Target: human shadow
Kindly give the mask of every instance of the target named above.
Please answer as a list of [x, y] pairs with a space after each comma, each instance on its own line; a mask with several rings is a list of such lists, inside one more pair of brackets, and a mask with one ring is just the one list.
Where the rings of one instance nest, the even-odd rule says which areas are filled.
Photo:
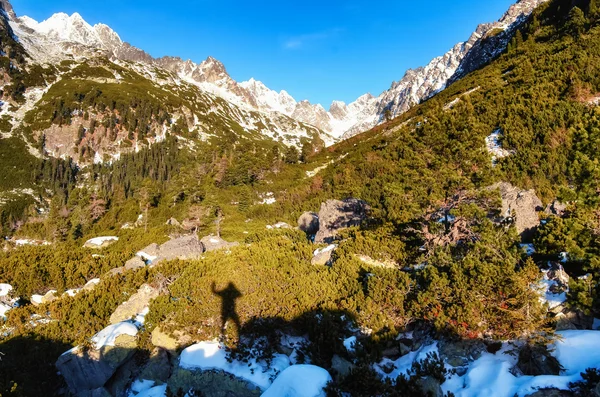
[[233, 282], [230, 282], [227, 287], [221, 290], [217, 290], [215, 282], [211, 285], [213, 294], [218, 295], [221, 299], [221, 337], [224, 341], [226, 334], [227, 321], [231, 320], [235, 327], [235, 335], [237, 339], [240, 333], [241, 325], [239, 317], [236, 310], [236, 300], [240, 298], [243, 294], [239, 291]]

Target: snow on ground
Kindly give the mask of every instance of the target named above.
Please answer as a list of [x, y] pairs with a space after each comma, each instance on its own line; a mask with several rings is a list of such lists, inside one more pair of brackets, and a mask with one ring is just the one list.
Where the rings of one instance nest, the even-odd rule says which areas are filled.
[[274, 193], [272, 192], [268, 192], [266, 193], [258, 196], [262, 199], [259, 203], [260, 204], [267, 205], [271, 205], [275, 203], [276, 203], [276, 199], [274, 197]]
[[494, 166], [497, 162], [497, 160], [512, 155], [512, 152], [502, 148], [500, 142], [500, 138], [502, 134], [502, 129], [497, 129], [485, 139], [488, 152], [492, 155], [492, 163]]
[[12, 309], [12, 306], [9, 305], [4, 303], [0, 303], [0, 317], [5, 318], [7, 312]]
[[151, 263], [159, 257], [151, 255], [143, 251], [138, 251], [136, 254], [136, 256], [140, 257], [143, 261], [147, 263]]
[[356, 336], [351, 336], [343, 341], [343, 343], [347, 351], [351, 353], [355, 351], [355, 347], [357, 342], [357, 340]]
[[326, 397], [324, 389], [328, 382], [332, 380], [330, 374], [323, 368], [311, 365], [293, 365], [284, 370], [274, 381], [272, 385], [263, 393], [261, 397]]
[[119, 239], [118, 237], [114, 236], [101, 236], [103, 237], [99, 237], [93, 238], [87, 241], [84, 245], [85, 246], [93, 246], [100, 247], [106, 242], [118, 241]]
[[129, 394], [129, 397], [162, 397], [166, 396], [167, 385], [165, 383], [164, 385], [158, 386], [143, 390], [138, 394], [133, 393], [133, 392]]
[[17, 246], [22, 246], [31, 245], [38, 246], [45, 245], [43, 246], [52, 244], [51, 243], [46, 241], [39, 240], [25, 239], [16, 239], [14, 241]]
[[[381, 362], [374, 364], [374, 368], [383, 378], [389, 378], [394, 380], [402, 374], [407, 374], [408, 370], [412, 368], [412, 364], [426, 359], [428, 353], [438, 353], [437, 341], [435, 343], [425, 346], [423, 346], [415, 352], [411, 352], [401, 357], [395, 361], [385, 358]], [[391, 372], [387, 373], [383, 369], [392, 365], [395, 367]]]
[[536, 252], [535, 247], [533, 244], [520, 244], [521, 249], [525, 252], [527, 256], [531, 256], [532, 255]]
[[484, 352], [479, 359], [471, 363], [466, 374], [462, 376], [454, 375], [442, 385], [444, 393], [450, 391], [458, 397], [484, 397], [488, 396], [501, 397], [525, 396], [534, 392], [539, 388], [556, 388], [566, 390], [570, 382], [581, 380], [580, 373], [591, 367], [600, 367], [600, 331], [588, 331], [568, 330], [557, 333], [561, 339], [557, 340], [554, 345], [555, 349], [553, 353], [565, 369], [562, 375], [556, 376], [549, 375], [537, 376], [515, 376], [509, 371], [517, 363], [517, 357], [507, 353], [513, 348], [510, 344], [504, 344], [503, 348], [495, 354]]
[[[129, 397], [133, 397], [143, 395], [145, 395], [140, 393], [143, 393], [153, 389], [155, 382], [151, 380], [138, 379], [132, 383], [131, 388], [129, 395]], [[162, 397], [162, 394], [157, 394], [157, 396], [161, 396]]]
[[313, 256], [316, 256], [327, 252], [332, 251], [339, 246], [336, 244], [331, 244], [326, 247], [322, 248], [320, 248], [314, 251]]
[[278, 354], [274, 357], [270, 368], [263, 362], [258, 362], [254, 359], [250, 359], [247, 363], [236, 361], [228, 362], [225, 347], [217, 342], [204, 341], [193, 345], [183, 350], [180, 356], [180, 367], [188, 369], [192, 369], [211, 370], [209, 369], [221, 370], [248, 381], [265, 390], [271, 385], [271, 377], [290, 366], [289, 358], [286, 355]]
[[122, 322], [108, 326], [91, 338], [94, 343], [97, 350], [105, 346], [115, 346], [115, 342], [118, 337], [125, 334], [132, 336], [136, 336], [139, 328], [130, 321]]
[[1, 283], [3, 284], [0, 284], [0, 297], [2, 297], [7, 296], [13, 288], [10, 284]]
[[543, 303], [548, 303], [550, 310], [561, 305], [565, 302], [567, 298], [568, 289], [561, 293], [554, 293], [550, 290], [555, 286], [558, 286], [558, 282], [555, 280], [550, 280], [548, 276], [548, 270], [542, 270], [543, 275], [543, 279], [540, 281], [539, 285], [540, 301]]

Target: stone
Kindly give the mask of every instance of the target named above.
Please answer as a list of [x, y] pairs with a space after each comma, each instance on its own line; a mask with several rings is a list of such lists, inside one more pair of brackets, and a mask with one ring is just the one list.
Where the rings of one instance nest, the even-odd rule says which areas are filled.
[[184, 260], [199, 259], [205, 251], [205, 247], [201, 241], [199, 241], [196, 235], [190, 235], [172, 239], [161, 245], [158, 251], [158, 257], [154, 263], [164, 260], [172, 260], [177, 259]]
[[470, 362], [479, 358], [484, 351], [487, 351], [487, 347], [482, 341], [476, 340], [462, 340], [458, 341], [439, 341], [439, 354], [448, 364], [454, 367], [462, 367], [467, 366]]
[[222, 371], [209, 370], [203, 371], [193, 371], [176, 367], [168, 382], [168, 388], [176, 393], [180, 390], [187, 391], [191, 389], [202, 392], [202, 395], [206, 397], [259, 397], [262, 393], [259, 388], [244, 380]]
[[338, 245], [329, 245], [327, 247], [315, 250], [313, 254], [313, 258], [311, 260], [311, 264], [314, 265], [322, 266], [326, 265], [330, 265], [332, 260], [332, 255]]
[[522, 374], [531, 376], [550, 375], [559, 375], [561, 371], [561, 366], [557, 359], [549, 352], [546, 346], [540, 345], [533, 345], [527, 344], [520, 349], [516, 366]]
[[329, 200], [322, 204], [318, 215], [319, 221], [319, 228], [314, 240], [315, 243], [330, 243], [334, 241], [340, 230], [351, 227], [359, 226], [366, 217], [369, 208], [366, 202], [353, 198], [341, 201], [337, 200]]
[[343, 358], [338, 355], [333, 355], [331, 367], [337, 374], [338, 379], [348, 376], [355, 367], [351, 362]]
[[440, 382], [433, 377], [429, 376], [418, 380], [418, 383], [422, 390], [423, 394], [432, 397], [443, 397], [444, 394], [441, 388]]
[[236, 242], [231, 243], [219, 237], [213, 235], [209, 235], [201, 239], [200, 241], [203, 245], [206, 251], [207, 252], [224, 249], [231, 248], [240, 244]]
[[310, 212], [305, 212], [299, 217], [298, 222], [298, 228], [309, 236], [315, 236], [319, 229], [319, 218], [317, 214]]
[[110, 319], [110, 323], [114, 324], [131, 319], [148, 307], [151, 300], [159, 296], [159, 291], [148, 284], [144, 284], [139, 288], [137, 292], [130, 297], [127, 301], [118, 306], [111, 316]]
[[86, 349], [79, 347], [73, 349], [60, 356], [56, 362], [56, 366], [64, 378], [71, 392], [76, 395], [89, 395], [95, 389], [103, 388], [108, 380], [110, 379], [120, 366], [127, 362], [134, 354], [136, 346], [136, 338], [129, 335], [121, 335], [115, 339], [115, 346], [104, 346], [99, 349], [92, 348]]
[[136, 256], [131, 259], [130, 259], [125, 263], [124, 270], [134, 270], [145, 267], [147, 265], [146, 264], [143, 259], [138, 256]]
[[556, 281], [564, 287], [568, 287], [570, 278], [568, 274], [565, 271], [563, 267], [560, 263], [552, 263], [551, 268], [547, 273], [547, 277], [551, 280]]
[[567, 204], [562, 203], [557, 200], [556, 200], [549, 204], [546, 208], [546, 213], [560, 217], [562, 217], [565, 213], [567, 209]]
[[514, 212], [515, 217], [514, 222], [517, 231], [523, 240], [530, 240], [533, 234], [540, 223], [538, 212], [544, 209], [542, 202], [537, 196], [534, 190], [523, 190], [505, 182], [494, 184], [490, 189], [494, 190], [499, 189], [502, 201], [501, 216], [506, 219], [512, 218]]
[[57, 299], [56, 292], [58, 292], [54, 290], [50, 290], [42, 297], [41, 302], [43, 304], [49, 303]]
[[169, 351], [174, 351], [178, 348], [178, 343], [176, 339], [172, 337], [161, 331], [159, 327], [156, 327], [152, 332], [151, 337], [151, 341], [153, 345], [159, 348]]
[[145, 379], [163, 383], [167, 381], [171, 375], [172, 369], [169, 354], [166, 349], [159, 348], [155, 348], [151, 353], [150, 357], [147, 363], [146, 363], [139, 376], [140, 379]]
[[178, 220], [172, 217], [168, 221], [167, 219], [166, 225], [174, 226], [179, 227], [181, 227], [182, 226]]

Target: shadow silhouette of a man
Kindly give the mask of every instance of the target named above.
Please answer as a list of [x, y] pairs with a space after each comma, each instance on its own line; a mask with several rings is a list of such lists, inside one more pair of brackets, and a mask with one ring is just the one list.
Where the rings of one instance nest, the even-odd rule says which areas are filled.
[[236, 287], [234, 283], [230, 282], [226, 288], [221, 290], [217, 290], [215, 282], [212, 282], [212, 293], [221, 297], [221, 337], [224, 338], [225, 336], [226, 325], [229, 320], [232, 320], [236, 328], [236, 337], [239, 337], [239, 334], [241, 327], [240, 321], [236, 311], [236, 300], [243, 295]]

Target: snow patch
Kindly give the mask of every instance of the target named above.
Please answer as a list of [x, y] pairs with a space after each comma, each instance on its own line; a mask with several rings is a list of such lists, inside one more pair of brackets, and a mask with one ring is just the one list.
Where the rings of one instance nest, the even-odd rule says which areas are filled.
[[100, 349], [106, 346], [115, 346], [116, 339], [120, 336], [125, 335], [136, 336], [138, 331], [138, 327], [131, 322], [127, 321], [122, 322], [108, 326], [98, 333], [93, 337], [92, 336], [92, 341], [95, 345], [96, 349]]
[[275, 380], [271, 386], [263, 393], [261, 397], [326, 397], [324, 389], [328, 383], [332, 380], [331, 375], [323, 368], [312, 365], [293, 365], [284, 370]]
[[205, 341], [193, 345], [183, 350], [180, 356], [180, 367], [188, 369], [215, 370], [221, 370], [248, 381], [263, 389], [267, 389], [271, 384], [271, 378], [275, 376], [279, 372], [289, 367], [290, 363], [288, 356], [280, 354], [275, 355], [269, 369], [266, 363], [262, 362], [258, 362], [254, 359], [250, 359], [247, 363], [236, 361], [228, 362], [226, 349], [223, 345], [217, 342]]

